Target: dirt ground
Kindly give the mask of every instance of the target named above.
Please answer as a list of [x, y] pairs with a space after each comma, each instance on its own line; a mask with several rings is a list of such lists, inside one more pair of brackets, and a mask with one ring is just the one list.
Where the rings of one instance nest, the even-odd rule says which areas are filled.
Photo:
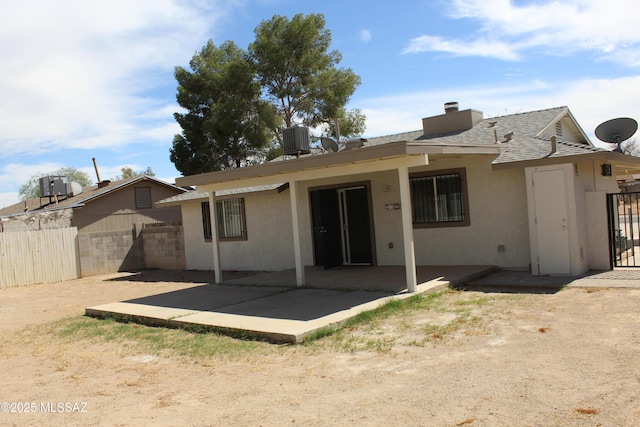
[[347, 332], [355, 342], [385, 344], [376, 346], [337, 346], [330, 336], [310, 346], [279, 346], [268, 344], [239, 357], [212, 357], [200, 360], [166, 352], [148, 353], [134, 342], [100, 339], [81, 339], [73, 343], [49, 332], [58, 319], [83, 315], [85, 307], [189, 287], [206, 281], [206, 276], [187, 273], [164, 273], [163, 277], [151, 275], [145, 280], [127, 281], [125, 273], [60, 283], [0, 290], [0, 370], [2, 377], [0, 425], [15, 426], [71, 425], [94, 426], [272, 426], [293, 425], [316, 426], [343, 425], [396, 426], [640, 426], [640, 289], [591, 289], [569, 288], [550, 294], [516, 294], [481, 292], [449, 292], [440, 297], [438, 309], [415, 311]]

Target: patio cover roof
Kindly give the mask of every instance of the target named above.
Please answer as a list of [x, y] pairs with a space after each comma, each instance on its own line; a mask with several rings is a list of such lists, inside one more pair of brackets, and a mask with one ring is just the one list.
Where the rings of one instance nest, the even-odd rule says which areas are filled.
[[500, 152], [498, 147], [490, 147], [482, 145], [436, 145], [425, 143], [400, 141], [393, 143], [306, 157], [233, 169], [177, 178], [176, 183], [181, 186], [206, 186], [205, 191], [218, 191], [236, 188], [275, 184], [292, 180], [301, 181], [324, 177], [395, 169], [399, 165], [405, 164], [410, 167], [428, 164], [428, 155], [447, 154], [491, 154], [497, 156]]

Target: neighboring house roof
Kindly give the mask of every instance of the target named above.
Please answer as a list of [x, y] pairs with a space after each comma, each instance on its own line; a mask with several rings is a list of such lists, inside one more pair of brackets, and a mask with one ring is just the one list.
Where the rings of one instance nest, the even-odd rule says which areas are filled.
[[32, 198], [4, 208], [0, 210], [0, 217], [4, 217], [22, 214], [44, 210], [71, 209], [81, 207], [90, 202], [99, 198], [126, 187], [145, 181], [153, 182], [173, 189], [182, 193], [188, 191], [183, 188], [170, 184], [156, 178], [145, 175], [139, 175], [128, 179], [117, 181], [106, 181], [92, 186], [84, 187], [82, 192], [76, 195], [66, 198], [60, 198], [57, 203], [53, 201], [49, 203], [49, 197], [36, 198]]

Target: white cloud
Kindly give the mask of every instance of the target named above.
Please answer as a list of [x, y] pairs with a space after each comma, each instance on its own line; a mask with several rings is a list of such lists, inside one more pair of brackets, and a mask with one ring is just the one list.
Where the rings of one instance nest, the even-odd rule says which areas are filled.
[[613, 60], [629, 66], [640, 66], [640, 28], [637, 24], [637, 18], [640, 14], [640, 3], [627, 0], [572, 0], [560, 2], [550, 0], [515, 4], [509, 0], [454, 0], [451, 6], [450, 15], [453, 19], [468, 19], [478, 23], [478, 29], [472, 37], [463, 39], [446, 39], [431, 35], [425, 35], [412, 39], [404, 53], [438, 51], [458, 55], [489, 56], [505, 60], [519, 59], [528, 49], [541, 48], [548, 52], [560, 55], [576, 51], [592, 51], [604, 59]]
[[359, 32], [360, 40], [366, 43], [372, 40], [372, 35], [371, 31], [367, 29], [364, 29]]
[[408, 47], [404, 49], [403, 53], [413, 53], [429, 51], [435, 51], [448, 53], [454, 56], [474, 56], [491, 57], [506, 60], [518, 60], [519, 56], [516, 46], [498, 41], [494, 41], [483, 39], [471, 40], [467, 41], [461, 40], [449, 40], [435, 36], [425, 35], [412, 39]]
[[501, 86], [445, 87], [434, 90], [407, 93], [381, 98], [359, 99], [357, 103], [367, 117], [367, 136], [373, 137], [421, 129], [421, 118], [445, 113], [443, 107], [445, 102], [458, 101], [461, 109], [470, 108], [483, 111], [485, 117], [489, 117], [563, 106], [568, 106], [578, 121], [595, 144], [599, 143], [593, 135], [596, 126], [602, 122], [617, 117], [632, 117], [640, 122], [640, 117], [634, 116], [640, 109], [640, 99], [631, 88], [640, 87], [640, 76], [612, 79], [583, 79], [569, 82], [532, 80], [528, 85]]
[[20, 200], [18, 192], [0, 192], [0, 209], [4, 207], [5, 207], [18, 203]]
[[[172, 138], [170, 123], [175, 121], [165, 101], [161, 107], [145, 93], [162, 84], [171, 84], [174, 65], [187, 64], [192, 55], [207, 39], [211, 28], [230, 6], [229, 2], [214, 2], [167, 0], [116, 0], [105, 2], [26, 0], [5, 5], [0, 20], [0, 90], [2, 96], [0, 103], [0, 148], [3, 156], [28, 152], [38, 153], [63, 147], [76, 148], [92, 148], [120, 146], [138, 142], [141, 132], [164, 142]], [[156, 117], [140, 117], [142, 111], [155, 111]]]

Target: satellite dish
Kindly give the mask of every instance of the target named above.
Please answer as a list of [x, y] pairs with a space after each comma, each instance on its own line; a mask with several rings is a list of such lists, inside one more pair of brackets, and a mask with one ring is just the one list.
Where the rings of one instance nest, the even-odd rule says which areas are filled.
[[339, 147], [336, 141], [331, 138], [325, 137], [321, 137], [321, 143], [324, 149], [329, 152], [337, 152], [339, 148]]
[[613, 151], [618, 152], [622, 152], [620, 145], [622, 142], [630, 138], [636, 132], [638, 125], [634, 119], [630, 118], [616, 118], [604, 122], [597, 126], [595, 133], [600, 140], [610, 143], [616, 143], [617, 147]]

